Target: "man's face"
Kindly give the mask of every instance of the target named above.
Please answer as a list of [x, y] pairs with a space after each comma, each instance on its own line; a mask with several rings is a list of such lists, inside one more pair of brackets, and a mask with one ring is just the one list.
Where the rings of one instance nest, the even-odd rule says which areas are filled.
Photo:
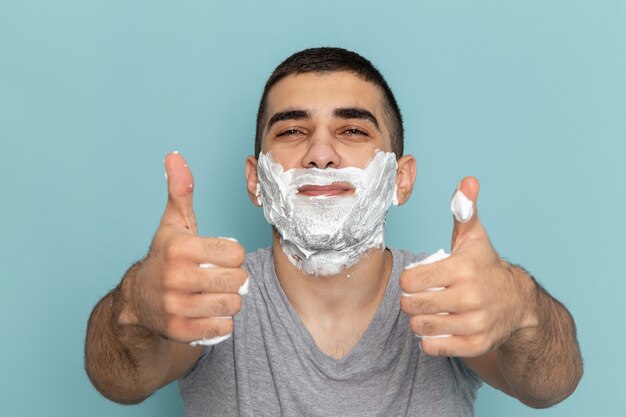
[[383, 95], [378, 87], [349, 72], [333, 72], [328, 74], [310, 73], [288, 76], [277, 83], [270, 91], [267, 102], [267, 120], [265, 124], [262, 148], [263, 154], [271, 150], [272, 159], [282, 165], [285, 170], [293, 168], [336, 168], [353, 167], [364, 168], [373, 157], [376, 149], [391, 152], [391, 140], [383, 109]]

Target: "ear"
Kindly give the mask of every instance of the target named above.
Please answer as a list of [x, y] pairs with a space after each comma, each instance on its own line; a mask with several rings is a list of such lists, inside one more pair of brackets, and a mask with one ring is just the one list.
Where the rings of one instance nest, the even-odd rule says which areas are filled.
[[396, 178], [398, 206], [407, 202], [412, 193], [417, 171], [415, 158], [410, 155], [406, 155], [398, 159], [398, 169]]
[[256, 158], [250, 155], [246, 160], [246, 169], [247, 189], [250, 199], [255, 206], [262, 207], [256, 194], [258, 181], [258, 175], [257, 166], [258, 162]]

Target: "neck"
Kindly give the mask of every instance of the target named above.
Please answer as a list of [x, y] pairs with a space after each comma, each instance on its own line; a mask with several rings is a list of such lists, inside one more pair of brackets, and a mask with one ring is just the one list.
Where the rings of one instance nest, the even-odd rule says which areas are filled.
[[323, 321], [351, 320], [359, 316], [373, 316], [382, 299], [391, 272], [392, 258], [390, 252], [382, 248], [375, 248], [364, 254], [359, 262], [335, 275], [325, 276], [316, 276], [306, 275], [292, 264], [283, 251], [280, 244], [280, 238], [275, 231], [273, 238], [273, 249], [277, 279], [290, 302], [302, 320], [306, 323], [310, 320]]

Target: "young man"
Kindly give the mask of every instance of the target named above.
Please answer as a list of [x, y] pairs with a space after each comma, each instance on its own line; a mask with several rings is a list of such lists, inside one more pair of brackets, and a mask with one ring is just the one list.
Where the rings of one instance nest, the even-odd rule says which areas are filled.
[[403, 154], [403, 130], [400, 112], [389, 87], [371, 63], [355, 53], [335, 48], [317, 48], [298, 52], [279, 65], [267, 82], [258, 112], [255, 157], [248, 157], [246, 171], [248, 192], [253, 203], [260, 206], [273, 227], [273, 246], [247, 256], [236, 240], [199, 237], [192, 205], [193, 177], [182, 156], [174, 152], [166, 157], [169, 200], [147, 257], [130, 268], [119, 286], [101, 300], [90, 317], [86, 345], [86, 370], [97, 389], [110, 399], [123, 403], [138, 403], [166, 384], [178, 379], [187, 415], [385, 415], [469, 416], [481, 379], [532, 407], [547, 407], [567, 397], [574, 390], [583, 372], [573, 320], [564, 307], [544, 291], [524, 269], [508, 264], [494, 251], [476, 213], [479, 182], [470, 176], [461, 181], [453, 202], [455, 217], [451, 256], [409, 265], [426, 257], [384, 247], [383, 224], [390, 203], [404, 204], [411, 194], [416, 172], [414, 158]]

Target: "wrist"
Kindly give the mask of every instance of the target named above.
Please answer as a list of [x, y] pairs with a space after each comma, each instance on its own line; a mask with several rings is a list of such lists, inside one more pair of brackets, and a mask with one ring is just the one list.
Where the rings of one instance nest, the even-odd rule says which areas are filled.
[[129, 268], [122, 280], [114, 290], [114, 295], [111, 301], [112, 303], [113, 320], [117, 327], [121, 327], [131, 325], [137, 325], [139, 321], [133, 305], [133, 288], [134, 280], [140, 268], [141, 262], [137, 262]]
[[121, 338], [129, 338], [135, 340], [152, 338], [159, 335], [140, 323], [140, 320], [135, 307], [134, 286], [143, 265], [143, 260], [131, 266], [124, 276], [122, 280], [114, 290], [111, 301], [112, 305], [112, 318], [113, 324]]
[[520, 326], [520, 330], [524, 330], [537, 329], [540, 325], [540, 311], [542, 310], [540, 306], [541, 302], [540, 298], [541, 294], [537, 283], [533, 276], [526, 270], [520, 266], [514, 266], [513, 268], [522, 289], [521, 293], [523, 294], [522, 303], [523, 312], [521, 317]]
[[516, 292], [518, 295], [518, 300], [517, 319], [511, 330], [511, 334], [507, 339], [504, 344], [526, 342], [535, 340], [539, 333], [542, 321], [541, 316], [542, 308], [541, 293], [539, 285], [531, 274], [525, 269], [518, 265], [509, 264], [503, 261], [516, 285]]

